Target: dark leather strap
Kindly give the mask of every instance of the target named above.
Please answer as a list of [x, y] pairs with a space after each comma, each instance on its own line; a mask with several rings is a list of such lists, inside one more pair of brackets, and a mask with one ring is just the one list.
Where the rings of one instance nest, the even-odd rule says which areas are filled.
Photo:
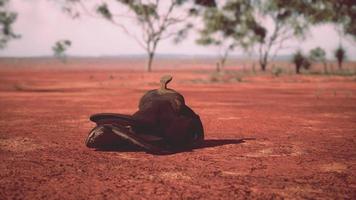
[[99, 113], [90, 116], [90, 120], [94, 122], [98, 125], [109, 124], [115, 124], [123, 126], [133, 126], [138, 125], [141, 123], [137, 120], [133, 119], [131, 115], [120, 114], [114, 113]]

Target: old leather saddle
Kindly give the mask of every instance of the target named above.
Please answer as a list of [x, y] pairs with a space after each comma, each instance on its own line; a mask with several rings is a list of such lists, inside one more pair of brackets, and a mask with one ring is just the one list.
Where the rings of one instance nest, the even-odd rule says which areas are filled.
[[190, 108], [185, 103], [184, 96], [172, 89], [167, 88], [167, 84], [172, 80], [172, 76], [166, 75], [161, 78], [160, 83], [160, 88], [146, 92], [139, 102], [139, 110], [132, 115], [128, 115], [111, 113], [101, 113], [90, 116], [90, 120], [96, 123], [96, 127], [90, 131], [85, 143], [87, 147], [99, 149], [112, 148], [120, 148], [120, 146], [129, 144], [138, 146], [151, 153], [170, 153], [193, 148], [200, 144], [204, 139], [204, 132], [202, 123], [199, 116]]

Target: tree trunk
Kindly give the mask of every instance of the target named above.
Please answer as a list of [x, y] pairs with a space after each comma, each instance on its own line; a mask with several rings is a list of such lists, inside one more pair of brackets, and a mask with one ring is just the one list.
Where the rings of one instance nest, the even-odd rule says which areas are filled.
[[262, 71], [266, 71], [267, 63], [268, 65], [267, 60], [267, 56], [266, 55], [262, 58], [264, 59], [260, 59], [260, 63], [261, 69]]
[[148, 52], [148, 57], [147, 68], [147, 72], [151, 72], [152, 70], [152, 65], [154, 57], [154, 52]]
[[342, 61], [340, 60], [338, 60], [338, 68], [341, 69], [342, 67]]
[[220, 62], [217, 62], [216, 65], [216, 72], [220, 72]]
[[264, 62], [262, 62], [260, 63], [261, 69], [262, 71], [266, 71], [266, 66], [268, 65]]
[[220, 61], [220, 70], [223, 71], [224, 71], [226, 60], [226, 58], [222, 58]]
[[296, 66], [296, 74], [300, 74], [300, 70], [301, 66], [297, 65]]
[[227, 59], [228, 58], [230, 49], [229, 49], [225, 50], [225, 51], [220, 60], [220, 65], [221, 71], [224, 71], [225, 66]]
[[327, 63], [325, 62], [323, 63], [324, 67], [324, 73], [327, 74], [328, 74]]
[[271, 49], [267, 49], [262, 55], [262, 51], [260, 54], [259, 63], [260, 61], [260, 66], [262, 71], [265, 72], [268, 64], [268, 60], [269, 50]]

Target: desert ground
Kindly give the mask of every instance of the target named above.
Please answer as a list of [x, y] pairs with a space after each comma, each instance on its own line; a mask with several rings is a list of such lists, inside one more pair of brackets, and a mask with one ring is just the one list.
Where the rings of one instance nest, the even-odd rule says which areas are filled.
[[[257, 74], [239, 73], [245, 68], [229, 66], [231, 71], [213, 75], [214, 68], [211, 63], [193, 61], [183, 64], [181, 60], [171, 61], [167, 60], [157, 61], [151, 73], [144, 72], [144, 61], [126, 60], [69, 60], [67, 64], [45, 60], [27, 59], [19, 61], [10, 59], [0, 61], [0, 199], [356, 199], [356, 76], [316, 75], [287, 73], [276, 76], [270, 73]], [[205, 141], [201, 146], [190, 151], [167, 155], [151, 155], [139, 149], [126, 149], [111, 151], [100, 151], [87, 148], [83, 143], [89, 131], [96, 125], [89, 121], [90, 114], [105, 112], [132, 114], [137, 110], [138, 100], [147, 90], [157, 88], [159, 79], [163, 74], [171, 74], [174, 78], [170, 86], [184, 95], [186, 102], [201, 117], [205, 132]]]

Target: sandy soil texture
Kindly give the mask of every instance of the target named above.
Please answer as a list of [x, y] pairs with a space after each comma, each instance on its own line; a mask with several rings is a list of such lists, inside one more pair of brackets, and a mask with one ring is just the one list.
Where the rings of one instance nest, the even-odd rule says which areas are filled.
[[[229, 82], [209, 82], [210, 73], [206, 70], [196, 71], [182, 70], [174, 72], [160, 70], [152, 73], [123, 70], [86, 70], [82, 69], [70, 70], [36, 70], [24, 69], [0, 69], [0, 199], [245, 199], [356, 199], [356, 77], [314, 76], [283, 76], [276, 78], [269, 75], [253, 76]], [[88, 132], [95, 125], [87, 119], [91, 114], [101, 112], [114, 112], [131, 114], [137, 110], [138, 100], [146, 90], [158, 87], [158, 82], [160, 75], [171, 73], [175, 78], [170, 86], [183, 94], [187, 103], [201, 116], [206, 134], [206, 140], [202, 147], [186, 152], [162, 156], [151, 155], [139, 150], [107, 151], [96, 151], [85, 147], [84, 142]]]

